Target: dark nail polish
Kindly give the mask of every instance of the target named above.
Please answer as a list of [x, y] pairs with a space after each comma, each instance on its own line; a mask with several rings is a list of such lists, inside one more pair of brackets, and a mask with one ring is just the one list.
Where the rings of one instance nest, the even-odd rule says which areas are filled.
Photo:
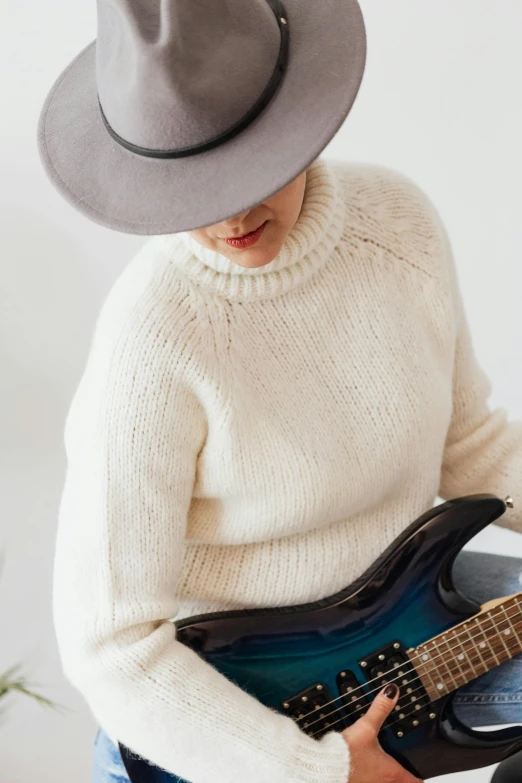
[[390, 699], [394, 699], [397, 695], [399, 691], [398, 685], [394, 684], [390, 684], [385, 688], [384, 692], [384, 696], [385, 696]]

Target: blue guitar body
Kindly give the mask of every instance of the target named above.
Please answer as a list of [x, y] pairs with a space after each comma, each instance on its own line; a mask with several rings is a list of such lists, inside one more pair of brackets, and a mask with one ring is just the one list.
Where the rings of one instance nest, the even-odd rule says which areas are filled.
[[[492, 732], [474, 731], [461, 723], [452, 712], [452, 694], [431, 701], [422, 689], [417, 702], [411, 706], [407, 688], [408, 680], [418, 680], [404, 652], [418, 646], [481, 611], [479, 605], [456, 591], [452, 581], [452, 565], [461, 548], [478, 532], [506, 511], [506, 503], [492, 494], [479, 494], [450, 500], [431, 509], [413, 522], [357, 581], [336, 594], [314, 602], [300, 605], [209, 613], [185, 619], [176, 624], [178, 638], [228, 678], [269, 707], [295, 719], [304, 731], [317, 738], [332, 730], [340, 731], [352, 724], [368, 701], [359, 697], [374, 691], [377, 678], [392, 667], [402, 673], [400, 709], [388, 720], [379, 736], [383, 748], [415, 775], [425, 780], [436, 776], [494, 764], [522, 749], [522, 728], [508, 728]], [[189, 783], [136, 757], [122, 743], [118, 747], [132, 783]]]

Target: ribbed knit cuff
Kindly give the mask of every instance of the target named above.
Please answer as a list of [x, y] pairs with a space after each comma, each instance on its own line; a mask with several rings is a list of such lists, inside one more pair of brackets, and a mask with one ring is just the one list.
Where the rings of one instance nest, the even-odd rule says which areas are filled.
[[295, 761], [289, 783], [348, 783], [350, 772], [350, 752], [347, 743], [339, 732], [331, 731], [326, 734], [319, 740], [313, 740], [303, 734], [303, 741], [299, 750], [299, 756]]

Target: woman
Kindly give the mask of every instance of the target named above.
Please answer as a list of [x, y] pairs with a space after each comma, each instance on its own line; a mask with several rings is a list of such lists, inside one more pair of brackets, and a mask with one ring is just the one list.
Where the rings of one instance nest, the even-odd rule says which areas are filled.
[[[124, 1], [99, 3], [97, 48], [87, 47], [57, 80], [45, 102], [39, 125], [39, 148], [47, 173], [60, 192], [88, 217], [118, 231], [153, 234], [113, 286], [100, 312], [87, 363], [66, 419], [65, 444], [68, 464], [57, 535], [53, 592], [55, 627], [65, 675], [84, 696], [98, 723], [94, 769], [95, 783], [129, 780], [115, 744], [119, 740], [158, 767], [158, 781], [365, 783], [378, 779], [407, 783], [417, 780], [381, 749], [376, 734], [398, 699], [393, 689], [380, 693], [369, 712], [345, 732], [329, 732], [319, 742], [304, 734], [292, 720], [265, 707], [176, 640], [172, 620], [227, 609], [297, 604], [333, 594], [353, 581], [411, 521], [433, 505], [435, 498], [491, 491], [516, 502], [499, 523], [521, 531], [522, 427], [486, 405], [491, 385], [475, 360], [449, 243], [438, 215], [425, 195], [407, 178], [381, 167], [325, 161], [319, 156], [352, 107], [362, 76], [365, 56], [364, 25], [355, 0], [335, 0], [327, 6], [301, 0], [172, 2], [154, 10]], [[461, 717], [474, 724], [520, 720], [519, 695], [498, 698], [515, 690], [515, 659], [459, 691]], [[480, 600], [517, 591], [518, 560], [462, 554], [457, 574], [460, 587]]]

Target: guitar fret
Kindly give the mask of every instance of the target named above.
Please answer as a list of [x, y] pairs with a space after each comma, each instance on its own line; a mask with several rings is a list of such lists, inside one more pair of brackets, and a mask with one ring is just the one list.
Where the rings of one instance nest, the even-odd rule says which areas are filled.
[[499, 629], [498, 633], [507, 649], [509, 657], [511, 658], [520, 651], [520, 641], [516, 631], [507, 612], [504, 603], [500, 607], [500, 612], [502, 616], [499, 619], [498, 627]]
[[[509, 605], [507, 605], [507, 609], [504, 608], [505, 605], [502, 606], [507, 622], [512, 633], [508, 636], [510, 641], [514, 642], [513, 648], [514, 650], [513, 654], [516, 655], [522, 651], [522, 640], [520, 634], [520, 628], [517, 628], [517, 618], [519, 622], [522, 620], [522, 616], [516, 617], [516, 611], [520, 612], [520, 606], [516, 597], [514, 597]], [[515, 613], [509, 613], [510, 609], [515, 611]]]
[[521, 640], [504, 606], [502, 604], [501, 608], [504, 614], [508, 624], [510, 628], [514, 635], [514, 637], [519, 644], [522, 644]]
[[489, 618], [492, 623], [492, 625], [495, 629], [498, 637], [501, 641], [505, 649], [509, 659], [510, 658], [513, 657], [512, 656], [510, 651], [504, 640], [504, 636], [499, 629], [499, 627], [494, 621], [492, 617], [491, 619], [491, 612], [488, 612]]
[[[460, 650], [459, 654], [455, 656], [454, 660], [455, 660], [463, 678], [463, 684], [467, 683], [468, 679], [467, 675], [460, 663], [460, 660], [467, 658], [465, 648], [459, 641], [458, 646]], [[455, 634], [455, 629], [452, 630], [453, 640], [455, 641], [458, 639], [456, 632]], [[453, 651], [457, 648], [450, 648], [448, 643], [446, 640], [446, 644], [449, 650]]]
[[491, 652], [494, 658], [497, 666], [501, 663], [495, 651], [494, 646], [489, 643], [489, 639], [485, 635], [484, 629], [482, 627], [479, 618], [475, 618], [475, 622], [480, 630], [481, 633], [484, 640], [480, 643], [481, 647], [483, 645], [486, 649], [489, 644], [489, 652]]
[[[518, 601], [518, 598], [515, 596], [513, 600], [513, 603], [517, 604], [515, 608], [519, 610], [520, 612], [520, 605]], [[515, 634], [517, 638], [518, 643], [522, 646], [522, 640], [518, 634], [517, 630], [516, 632], [515, 630]]]
[[[454, 676], [446, 660], [444, 652], [441, 657], [445, 666], [449, 673], [450, 677], [453, 682], [455, 688], [460, 687]], [[448, 642], [444, 634], [442, 637], [442, 641], [446, 646], [451, 656], [452, 651], [453, 652], [449, 646]]]
[[522, 651], [522, 592], [502, 602], [496, 602], [490, 608], [486, 605], [478, 615], [442, 633], [413, 650], [409, 651], [411, 661], [415, 661], [415, 669], [429, 696], [434, 701], [455, 689], [487, 672]]
[[[416, 649], [417, 655], [421, 657], [422, 663], [418, 664], [416, 668], [421, 678], [426, 676], [429, 680], [430, 684], [424, 683], [426, 690], [432, 699], [439, 698], [442, 694], [442, 682], [435, 682], [431, 675], [435, 670], [438, 676], [440, 673], [437, 665], [433, 660], [425, 644], [424, 646]], [[428, 668], [428, 666], [433, 664], [434, 668]]]
[[[473, 637], [470, 632], [468, 627], [468, 623], [464, 623], [463, 628], [465, 632], [468, 636], [471, 642], [472, 646], [478, 654], [483, 667], [485, 671], [483, 673], [489, 671], [489, 667], [485, 663], [482, 654], [477, 646]], [[469, 664], [472, 670], [475, 677], [480, 675], [477, 674], [475, 666], [472, 662], [471, 658], [469, 658]]]
[[[425, 674], [427, 674], [432, 685], [435, 693], [437, 692], [437, 686], [433, 681], [433, 679], [430, 673], [430, 669], [427, 669], [425, 665], [421, 663], [421, 665], [425, 670]], [[431, 659], [430, 657], [430, 661], [431, 663]]]
[[[435, 692], [441, 697], [445, 689], [444, 678], [441, 671], [440, 672], [438, 661], [440, 657], [436, 640], [434, 638], [431, 644], [431, 651], [430, 662], [436, 669], [431, 669], [432, 673], [434, 670], [436, 675]], [[429, 648], [426, 649], [429, 655]]]

